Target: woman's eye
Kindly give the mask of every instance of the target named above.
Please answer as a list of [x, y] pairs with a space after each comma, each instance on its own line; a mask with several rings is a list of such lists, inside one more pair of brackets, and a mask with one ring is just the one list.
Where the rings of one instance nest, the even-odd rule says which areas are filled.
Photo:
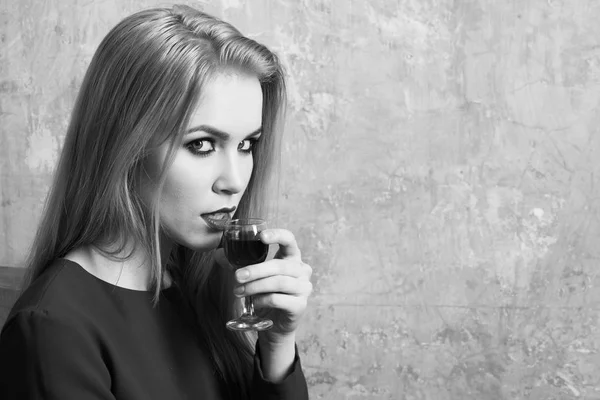
[[187, 147], [192, 153], [200, 155], [206, 155], [213, 151], [214, 151], [214, 144], [212, 141], [205, 139], [197, 139], [188, 143]]
[[239, 151], [247, 152], [251, 152], [253, 150], [254, 146], [257, 141], [257, 139], [246, 139], [239, 143], [238, 148]]

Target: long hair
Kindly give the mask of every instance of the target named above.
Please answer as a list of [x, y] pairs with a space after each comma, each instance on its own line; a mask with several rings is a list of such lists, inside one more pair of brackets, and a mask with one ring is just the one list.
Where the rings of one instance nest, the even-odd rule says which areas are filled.
[[[230, 276], [215, 264], [211, 252], [199, 253], [176, 245], [169, 258], [168, 266], [162, 265], [160, 250], [160, 225], [158, 203], [165, 177], [192, 113], [201, 98], [203, 86], [218, 74], [230, 69], [254, 74], [260, 82], [263, 95], [262, 127], [263, 135], [253, 151], [254, 166], [248, 186], [242, 197], [235, 216], [241, 217], [266, 213], [280, 148], [280, 132], [285, 102], [285, 83], [282, 68], [276, 56], [264, 46], [244, 36], [230, 24], [187, 6], [175, 6], [171, 9], [159, 8], [141, 11], [126, 18], [114, 27], [102, 41], [89, 66], [76, 101], [60, 158], [37, 232], [26, 264], [27, 270], [22, 290], [40, 275], [52, 261], [81, 246], [93, 246], [109, 256], [124, 251], [123, 237], [130, 237], [150, 255], [152, 286], [157, 302], [166, 267], [171, 271], [197, 316], [199, 336], [204, 342], [223, 386], [231, 398], [247, 398], [253, 353], [248, 336], [224, 329], [225, 322], [233, 317], [236, 301], [232, 294], [233, 283]], [[158, 145], [169, 143], [169, 150], [158, 178], [158, 192], [152, 204], [144, 204], [136, 190], [143, 161]]]

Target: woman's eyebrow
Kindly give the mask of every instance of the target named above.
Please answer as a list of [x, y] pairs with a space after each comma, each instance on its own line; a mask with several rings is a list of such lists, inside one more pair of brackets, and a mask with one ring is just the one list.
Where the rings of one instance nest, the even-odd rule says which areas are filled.
[[[227, 141], [231, 138], [230, 134], [212, 126], [208, 125], [200, 125], [189, 129], [186, 131], [186, 135], [196, 132], [201, 131], [208, 133], [218, 138], [223, 141]], [[260, 135], [262, 131], [262, 127], [260, 127], [249, 134], [245, 137], [251, 137]]]

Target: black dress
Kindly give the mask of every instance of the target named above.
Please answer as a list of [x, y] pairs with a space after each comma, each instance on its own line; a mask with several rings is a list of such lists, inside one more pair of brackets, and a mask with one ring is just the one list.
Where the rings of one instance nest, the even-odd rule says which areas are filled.
[[[94, 276], [72, 261], [60, 258], [50, 266], [24, 293], [16, 302], [2, 330], [0, 338], [0, 398], [6, 400], [26, 399], [65, 400], [103, 400], [113, 399], [134, 400], [221, 399], [218, 380], [207, 354], [195, 336], [193, 325], [184, 317], [181, 293], [175, 285], [162, 291], [158, 307], [152, 307], [152, 292], [130, 290], [112, 285]], [[255, 351], [252, 387], [253, 399], [308, 399], [306, 383], [297, 353], [291, 372], [282, 382], [274, 384], [265, 380], [260, 369], [259, 351]]]

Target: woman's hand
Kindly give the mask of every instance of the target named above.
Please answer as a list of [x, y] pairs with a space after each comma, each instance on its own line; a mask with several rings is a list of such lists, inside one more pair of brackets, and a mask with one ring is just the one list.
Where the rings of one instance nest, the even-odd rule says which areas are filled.
[[[273, 327], [268, 330], [259, 332], [260, 354], [262, 371], [265, 378], [272, 382], [279, 382], [289, 374], [295, 358], [295, 332], [307, 306], [307, 300], [312, 291], [312, 285], [310, 281], [312, 270], [310, 266], [302, 262], [301, 254], [294, 236], [290, 231], [282, 229], [268, 229], [260, 232], [260, 240], [266, 244], [278, 244], [279, 248], [274, 259], [245, 267], [235, 271], [236, 286], [234, 292], [237, 297], [253, 296], [253, 302], [258, 315], [273, 320]], [[215, 255], [217, 262], [223, 266], [231, 266], [226, 259], [222, 249], [218, 249]]]
[[[266, 244], [278, 244], [279, 248], [274, 259], [242, 268], [235, 272], [236, 286], [234, 292], [237, 297], [253, 296], [254, 305], [258, 315], [273, 320], [273, 326], [270, 330], [261, 332], [267, 341], [275, 344], [281, 341], [285, 341], [287, 337], [293, 337], [301, 318], [306, 310], [308, 298], [312, 292], [312, 285], [310, 281], [312, 270], [310, 266], [302, 262], [301, 253], [294, 236], [290, 231], [283, 229], [267, 229], [260, 233], [260, 240]], [[229, 265], [222, 251], [218, 250], [216, 254], [217, 263]]]

